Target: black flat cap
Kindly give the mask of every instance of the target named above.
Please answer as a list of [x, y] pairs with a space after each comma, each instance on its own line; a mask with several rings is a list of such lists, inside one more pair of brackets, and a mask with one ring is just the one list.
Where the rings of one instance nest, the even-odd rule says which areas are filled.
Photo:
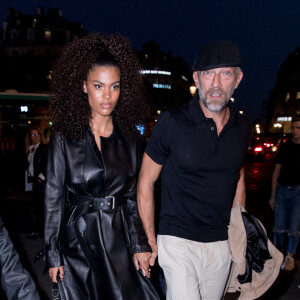
[[193, 71], [202, 71], [216, 68], [227, 67], [241, 67], [243, 60], [241, 54], [238, 48], [235, 44], [228, 40], [215, 40], [217, 41], [212, 41], [203, 45], [198, 52], [196, 56], [195, 61], [192, 67]]

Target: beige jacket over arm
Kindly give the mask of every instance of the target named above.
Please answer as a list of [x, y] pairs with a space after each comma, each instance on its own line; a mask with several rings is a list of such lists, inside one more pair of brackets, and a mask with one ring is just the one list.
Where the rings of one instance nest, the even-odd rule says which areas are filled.
[[[262, 272], [258, 273], [252, 270], [252, 281], [241, 285], [237, 279], [238, 274], [244, 274], [246, 269], [246, 258], [247, 236], [242, 216], [242, 212], [246, 210], [242, 206], [237, 206], [232, 208], [229, 228], [228, 232], [229, 238], [229, 242], [233, 261], [232, 268], [227, 287], [227, 292], [233, 292], [240, 291], [241, 293], [238, 299], [241, 300], [247, 300], [256, 299], [265, 293], [269, 289], [276, 279], [279, 273], [281, 265], [283, 261], [283, 254], [273, 245], [269, 239], [267, 242], [269, 252], [272, 257], [273, 258], [266, 261]], [[266, 231], [263, 225], [259, 222], [265, 232]]]

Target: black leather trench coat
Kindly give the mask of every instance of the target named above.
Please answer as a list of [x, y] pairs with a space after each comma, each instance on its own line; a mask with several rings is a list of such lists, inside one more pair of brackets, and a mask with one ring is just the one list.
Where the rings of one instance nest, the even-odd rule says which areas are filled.
[[[153, 300], [159, 297], [149, 279], [142, 276], [140, 272], [135, 269], [133, 261], [133, 253], [151, 251], [137, 211], [136, 194], [136, 183], [139, 157], [141, 157], [140, 148], [137, 143], [126, 144], [116, 129], [110, 137], [106, 138], [101, 137], [101, 153], [97, 147], [92, 132], [88, 129], [85, 139], [79, 140], [67, 139], [54, 133], [49, 144], [48, 154], [47, 175], [45, 202], [45, 246], [47, 262], [49, 267], [55, 267], [63, 265], [65, 274], [62, 282], [66, 299], [117, 300]], [[91, 205], [85, 206], [86, 199], [101, 198], [115, 195], [117, 204], [115, 209], [101, 210], [88, 210]]]

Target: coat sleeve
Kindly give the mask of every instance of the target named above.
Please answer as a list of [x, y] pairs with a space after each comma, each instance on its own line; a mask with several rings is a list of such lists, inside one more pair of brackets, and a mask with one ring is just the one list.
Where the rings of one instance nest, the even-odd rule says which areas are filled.
[[7, 231], [2, 222], [0, 217], [0, 265], [1, 271], [0, 275], [1, 279], [1, 285], [8, 299], [38, 300], [40, 299], [36, 289], [35, 283], [30, 275], [23, 267], [20, 260], [18, 253], [14, 249], [13, 245], [10, 239]]
[[[138, 213], [136, 197], [136, 192], [132, 193], [132, 189], [125, 195], [126, 199], [126, 211], [128, 218], [128, 224], [129, 228], [128, 228], [130, 239], [130, 243], [131, 253], [146, 252], [152, 252], [150, 245], [148, 243], [147, 237], [143, 228], [141, 220]], [[136, 181], [132, 188], [136, 190]]]
[[131, 253], [146, 252], [152, 252], [150, 245], [148, 244], [148, 240], [146, 235], [138, 212], [136, 196], [137, 182], [138, 175], [139, 169], [141, 163], [142, 155], [142, 149], [143, 149], [142, 145], [138, 144], [137, 149], [137, 171], [135, 180], [128, 191], [124, 196], [126, 205], [126, 210], [128, 218], [128, 228], [131, 244], [130, 242]]
[[45, 199], [45, 230], [44, 235], [46, 260], [48, 267], [57, 267], [63, 265], [63, 260], [60, 252], [59, 241], [59, 234], [63, 218], [65, 205], [65, 186], [66, 168], [65, 157], [62, 145], [62, 138], [53, 132], [48, 149], [48, 154], [46, 176]]

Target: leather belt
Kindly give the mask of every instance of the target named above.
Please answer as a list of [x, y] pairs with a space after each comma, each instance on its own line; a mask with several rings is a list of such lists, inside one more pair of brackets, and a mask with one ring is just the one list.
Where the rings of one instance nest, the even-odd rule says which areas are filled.
[[85, 214], [90, 213], [101, 210], [113, 210], [117, 208], [121, 205], [120, 197], [110, 196], [103, 198], [99, 198], [88, 196], [78, 196], [73, 194], [69, 194], [69, 198], [71, 206], [75, 206], [71, 216], [73, 222], [64, 227], [61, 233], [65, 239], [70, 240], [77, 236], [75, 226], [78, 226], [79, 231], [82, 232], [86, 229], [86, 225], [84, 220], [80, 221], [79, 218]]

